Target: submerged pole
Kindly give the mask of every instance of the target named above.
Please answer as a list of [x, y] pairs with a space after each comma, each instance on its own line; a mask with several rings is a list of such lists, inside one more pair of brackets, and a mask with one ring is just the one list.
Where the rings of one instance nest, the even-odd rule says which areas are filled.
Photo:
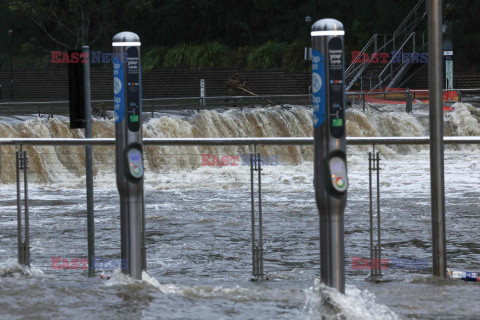
[[311, 33], [312, 39], [312, 85], [314, 140], [314, 181], [316, 202], [320, 217], [320, 244], [321, 280], [327, 285], [337, 289], [341, 294], [345, 292], [344, 224], [344, 211], [346, 206], [348, 182], [346, 160], [345, 99], [344, 70], [344, 45], [343, 38], [345, 33], [341, 22], [333, 19], [323, 19], [314, 23]]
[[432, 243], [433, 265], [433, 275], [446, 279], [446, 243], [445, 220], [444, 166], [443, 123], [443, 104], [442, 83], [443, 79], [442, 70], [442, 0], [428, 0], [428, 44], [429, 58], [428, 67], [429, 89], [429, 109], [430, 131], [430, 155], [431, 177], [431, 195]]
[[140, 53], [140, 38], [133, 32], [121, 32], [114, 36], [112, 44], [114, 51], [114, 96], [116, 139], [116, 167], [117, 185], [120, 196], [120, 212], [122, 272], [135, 279], [141, 280], [143, 262], [142, 251], [142, 225], [141, 198], [143, 190], [143, 178], [144, 174], [143, 155], [142, 120], [142, 91]]
[[[93, 174], [93, 163], [92, 146], [88, 144], [85, 148], [86, 174], [86, 189], [87, 211], [87, 221], [88, 255], [88, 277], [94, 277], [95, 273], [95, 264], [93, 260], [95, 256], [94, 223]], [[87, 62], [83, 64], [84, 82], [84, 97], [85, 119], [85, 138], [92, 138], [91, 105], [91, 93], [90, 70], [90, 63], [89, 46], [82, 46], [82, 52]]]

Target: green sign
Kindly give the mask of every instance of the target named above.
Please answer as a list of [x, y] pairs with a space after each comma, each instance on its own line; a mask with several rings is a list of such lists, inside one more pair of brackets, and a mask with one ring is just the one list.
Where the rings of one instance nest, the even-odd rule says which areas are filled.
[[336, 118], [332, 120], [332, 126], [335, 127], [342, 127], [343, 125], [343, 119], [341, 118]]

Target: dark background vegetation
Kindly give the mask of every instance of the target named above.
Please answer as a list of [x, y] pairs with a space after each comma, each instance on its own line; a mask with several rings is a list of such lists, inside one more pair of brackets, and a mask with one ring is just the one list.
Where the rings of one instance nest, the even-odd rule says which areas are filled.
[[[9, 70], [9, 43], [8, 30], [13, 29], [12, 46], [15, 69], [43, 69], [64, 67], [50, 64], [50, 51], [78, 48], [87, 43], [94, 50], [111, 51], [111, 39], [116, 32], [127, 30], [135, 32], [141, 36], [145, 71], [164, 66], [184, 66], [192, 68], [221, 68], [244, 67], [256, 69], [281, 68], [291, 70], [301, 70], [306, 67], [303, 58], [303, 47], [308, 44], [310, 24], [305, 21], [305, 16], [311, 16], [312, 21], [327, 17], [335, 18], [343, 22], [346, 30], [346, 50], [360, 50], [374, 33], [391, 33], [419, 0], [191, 0], [0, 0], [0, 70]], [[455, 68], [476, 72], [480, 50], [480, 0], [444, 0], [444, 18], [454, 34]]]

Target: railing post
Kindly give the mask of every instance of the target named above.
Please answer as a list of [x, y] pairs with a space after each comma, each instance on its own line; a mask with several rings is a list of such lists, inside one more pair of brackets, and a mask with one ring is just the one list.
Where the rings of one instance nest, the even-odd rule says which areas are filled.
[[363, 110], [365, 113], [366, 96], [364, 91], [362, 99], [363, 106]]
[[141, 199], [141, 205], [142, 225], [142, 245], [141, 243], [142, 250], [142, 259], [143, 259], [142, 264], [142, 268], [145, 272], [147, 269], [146, 250], [147, 250], [146, 241], [146, 228], [145, 207], [144, 194], [144, 190], [142, 190]]
[[259, 274], [263, 278], [264, 274], [263, 267], [263, 250], [264, 252], [263, 243], [263, 225], [262, 208], [261, 187], [261, 173], [262, 169], [261, 167], [262, 163], [262, 159], [260, 153], [257, 154], [258, 172], [258, 196], [259, 218], [259, 240], [260, 262]]
[[376, 159], [377, 181], [377, 230], [377, 234], [378, 258], [377, 262], [378, 264], [378, 275], [381, 275], [381, 249], [382, 251], [381, 244], [381, 228], [380, 207], [380, 163], [379, 152], [377, 152], [376, 155]]
[[[28, 157], [26, 151], [22, 151], [22, 147], [20, 144], [20, 151], [16, 151], [16, 167], [17, 189], [17, 230], [18, 252], [18, 264], [25, 266], [30, 267], [30, 245], [29, 228], [28, 183]], [[23, 171], [24, 195], [23, 201], [24, 209], [24, 217], [25, 221], [24, 228], [22, 228], [22, 213], [21, 185], [20, 172]]]
[[[252, 246], [252, 281], [264, 280], [264, 267], [263, 258], [264, 254], [263, 243], [263, 221], [262, 212], [261, 189], [261, 153], [250, 154], [251, 189], [251, 220], [252, 230], [251, 234]], [[258, 172], [258, 231], [257, 230], [255, 220], [256, 220], [255, 213], [254, 174], [255, 170]], [[258, 233], [258, 241], [256, 235]]]
[[[369, 162], [369, 217], [370, 229], [369, 227], [370, 235], [370, 276], [371, 278], [382, 275], [381, 268], [381, 250], [381, 227], [380, 204], [380, 159], [378, 151], [375, 153], [369, 152], [368, 156]], [[376, 170], [376, 186], [377, 206], [376, 210], [377, 216], [377, 244], [374, 245], [374, 239], [373, 232], [374, 234], [373, 203], [373, 185], [372, 172]]]
[[251, 184], [251, 228], [252, 258], [252, 280], [255, 280], [256, 270], [255, 244], [255, 215], [254, 210], [255, 206], [254, 193], [254, 163], [253, 159], [254, 155], [250, 153], [250, 162]]
[[[22, 242], [22, 225], [21, 202], [20, 173], [21, 167], [21, 151], [17, 151], [16, 152], [16, 173], [17, 195], [17, 234], [18, 256], [18, 265], [24, 265], [23, 243]], [[19, 149], [21, 150], [21, 145]]]
[[[95, 265], [94, 261], [95, 253], [95, 242], [94, 219], [94, 207], [93, 174], [93, 146], [89, 145], [85, 145], [85, 152], [86, 195], [87, 217], [87, 243], [88, 247], [87, 251], [88, 257], [88, 277], [95, 277]], [[89, 46], [82, 46], [82, 52], [86, 57], [86, 63], [83, 64], [84, 82], [84, 101], [85, 123], [85, 138], [88, 139], [92, 137], [91, 96], [90, 65]]]
[[416, 34], [417, 33], [413, 32], [413, 52], [417, 52], [415, 50], [415, 44]]
[[[368, 155], [369, 157], [369, 207], [370, 237], [370, 260], [372, 264], [374, 257], [373, 236], [373, 202], [372, 181], [372, 154], [370, 151]], [[373, 276], [374, 274], [373, 268], [370, 265], [370, 275]]]

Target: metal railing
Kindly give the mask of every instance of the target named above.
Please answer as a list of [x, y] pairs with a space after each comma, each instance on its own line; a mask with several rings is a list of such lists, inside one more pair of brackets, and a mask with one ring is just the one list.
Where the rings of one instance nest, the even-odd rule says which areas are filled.
[[[314, 137], [273, 137], [265, 138], [248, 137], [244, 138], [143, 138], [144, 145], [173, 146], [228, 146], [251, 145], [313, 145], [314, 141]], [[89, 145], [93, 146], [110, 145], [115, 145], [115, 138], [93, 138], [89, 139], [75, 138], [0, 138], [0, 145], [17, 145], [58, 146], [62, 145], [75, 146], [84, 146]], [[416, 145], [429, 144], [430, 138], [425, 136], [423, 137], [346, 137], [347, 145]], [[444, 138], [444, 144], [480, 144], [480, 136], [450, 136]]]
[[[312, 137], [273, 137], [269, 138], [144, 138], [145, 145], [173, 146], [212, 146], [217, 145], [221, 146], [258, 145], [312, 145], [314, 141]], [[0, 146], [59, 146], [82, 146], [86, 145], [99, 146], [113, 146], [115, 141], [113, 138], [78, 139], [72, 138], [2, 138], [0, 141]], [[425, 145], [429, 143], [429, 137], [351, 137], [347, 138], [347, 145], [370, 145], [374, 146], [383, 145]], [[259, 276], [264, 275], [263, 266], [263, 241], [259, 239], [261, 244], [257, 247], [253, 246], [252, 257], [256, 257], [252, 264], [252, 268], [256, 266], [252, 274]], [[444, 137], [445, 144], [480, 144], [480, 136], [474, 137]], [[268, 213], [269, 202], [261, 200], [261, 196], [259, 193], [259, 210], [263, 204], [266, 210], [266, 217], [269, 217]], [[248, 202], [248, 193], [253, 194], [252, 189], [248, 192], [247, 183], [243, 182], [245, 196], [242, 201]], [[248, 174], [244, 169], [243, 176], [252, 175], [254, 167], [252, 163]], [[234, 211], [237, 215], [240, 211], [244, 214], [248, 213], [246, 206], [240, 210]], [[262, 185], [261, 194], [269, 194], [268, 188], [264, 189]], [[380, 255], [373, 257], [374, 261], [382, 260]], [[261, 232], [261, 223], [259, 220], [259, 232]], [[261, 219], [262, 212], [260, 212], [259, 219]], [[258, 176], [260, 181], [260, 171]], [[250, 183], [252, 186], [253, 178]], [[267, 231], [268, 238], [270, 236]]]

